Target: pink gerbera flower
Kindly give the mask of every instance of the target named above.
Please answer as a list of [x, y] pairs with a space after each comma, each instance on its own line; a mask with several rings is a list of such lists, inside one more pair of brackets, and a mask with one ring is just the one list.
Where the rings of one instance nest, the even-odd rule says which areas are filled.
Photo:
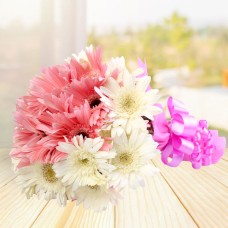
[[19, 167], [31, 164], [37, 161], [53, 163], [62, 158], [64, 154], [56, 149], [57, 144], [66, 139], [71, 140], [74, 136], [81, 135], [88, 137], [93, 138], [98, 136], [98, 131], [105, 123], [109, 111], [100, 100], [100, 96], [94, 91], [95, 87], [100, 87], [106, 80], [106, 65], [101, 62], [101, 49], [94, 50], [91, 46], [86, 51], [81, 53], [78, 57], [73, 57], [66, 63], [48, 68], [43, 70], [41, 75], [32, 79], [29, 89], [29, 95], [19, 98], [17, 104], [17, 110], [15, 113], [15, 119], [16, 125], [14, 137], [14, 148], [11, 153], [12, 157], [19, 159]]
[[18, 167], [20, 167], [34, 163], [35, 161], [52, 162], [56, 161], [63, 157], [64, 153], [56, 151], [52, 144], [50, 144], [49, 137], [47, 133], [50, 128], [51, 130], [51, 125], [52, 121], [51, 117], [48, 113], [44, 112], [40, 115], [34, 116], [27, 112], [23, 111], [19, 109], [15, 113], [15, 120], [17, 125], [14, 132], [14, 148], [11, 152], [11, 156], [15, 158], [19, 159]]

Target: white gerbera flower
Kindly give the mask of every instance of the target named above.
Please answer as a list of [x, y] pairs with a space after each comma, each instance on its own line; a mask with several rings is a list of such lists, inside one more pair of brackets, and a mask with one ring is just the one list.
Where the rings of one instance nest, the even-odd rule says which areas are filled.
[[144, 176], [150, 176], [159, 171], [151, 164], [151, 160], [155, 155], [159, 153], [157, 149], [157, 143], [153, 141], [152, 136], [143, 132], [136, 131], [135, 129], [129, 137], [124, 133], [119, 137], [115, 137], [113, 147], [117, 154], [113, 160], [112, 158], [112, 163], [116, 168], [112, 173], [112, 183], [114, 187], [122, 188], [129, 184], [130, 187], [134, 188], [140, 185], [143, 186], [144, 184]]
[[17, 172], [18, 178], [17, 176], [17, 181], [21, 186], [22, 184], [23, 191], [26, 195], [28, 199], [29, 198], [33, 196], [33, 194], [37, 194], [39, 199], [40, 198], [45, 199], [45, 200], [56, 199], [60, 205], [65, 206], [66, 204], [67, 199], [66, 190], [61, 181], [61, 180], [56, 177], [55, 172], [52, 167], [52, 164], [44, 164], [40, 163], [36, 162], [38, 163], [32, 164], [32, 165], [20, 168]]
[[112, 58], [107, 65], [107, 69], [106, 71], [107, 79], [111, 74], [112, 76], [113, 72], [118, 71], [118, 77], [115, 79], [119, 82], [123, 81], [122, 80], [122, 75], [125, 70], [126, 70], [125, 61], [124, 57], [123, 56], [121, 57]]
[[136, 128], [146, 130], [146, 122], [141, 118], [144, 116], [153, 121], [153, 115], [160, 113], [161, 109], [158, 107], [154, 106], [158, 98], [157, 94], [158, 90], [152, 90], [146, 91], [151, 79], [148, 75], [141, 78], [137, 78], [132, 75], [125, 69], [123, 76], [123, 80], [121, 85], [114, 78], [110, 77], [104, 87], [96, 88], [96, 92], [97, 91], [101, 97], [101, 101], [102, 101], [111, 109], [110, 117], [113, 118], [112, 129], [112, 136], [121, 135], [125, 130], [129, 134], [131, 130]]
[[[112, 58], [108, 63], [106, 72], [107, 78], [111, 75], [116, 71], [118, 72], [118, 77], [114, 79], [118, 82], [122, 82], [123, 80], [123, 76], [127, 70], [125, 63], [125, 59], [122, 55], [121, 57]], [[143, 69], [139, 68], [137, 70], [132, 73], [135, 77], [143, 72]]]
[[113, 165], [109, 164], [108, 160], [114, 157], [115, 153], [112, 151], [102, 151], [101, 148], [104, 144], [104, 140], [99, 137], [92, 139], [87, 137], [84, 141], [82, 134], [78, 138], [74, 137], [72, 141], [73, 143], [64, 142], [60, 142], [57, 148], [60, 151], [68, 154], [65, 158], [57, 163], [53, 167], [57, 176], [62, 178], [62, 182], [67, 186], [71, 186], [72, 190], [75, 191], [79, 186], [92, 185], [99, 185], [103, 184], [107, 181], [107, 177], [111, 171], [115, 168]]
[[121, 196], [120, 193], [116, 191], [113, 187], [109, 187], [105, 185], [97, 185], [93, 186], [86, 186], [80, 187], [76, 190], [75, 195], [77, 200], [77, 204], [79, 204], [83, 202], [84, 207], [93, 209], [96, 211], [100, 211], [104, 210], [108, 207], [110, 203], [114, 205], [116, 204], [118, 199], [122, 197]]

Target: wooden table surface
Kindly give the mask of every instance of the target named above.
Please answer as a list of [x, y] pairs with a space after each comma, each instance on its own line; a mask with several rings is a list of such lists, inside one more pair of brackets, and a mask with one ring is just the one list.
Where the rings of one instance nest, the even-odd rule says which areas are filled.
[[163, 165], [158, 156], [151, 162], [161, 170], [160, 174], [146, 180], [146, 186], [137, 190], [126, 189], [124, 192], [124, 199], [119, 201], [118, 205], [100, 213], [96, 213], [90, 210], [84, 210], [82, 206], [76, 207], [75, 203], [69, 202], [65, 208], [59, 206], [54, 200], [49, 202], [44, 201], [40, 201], [35, 197], [29, 200], [23, 195], [15, 182], [15, 177], [11, 168], [11, 162], [8, 155], [9, 150], [5, 149], [0, 149], [0, 228], [16, 227], [18, 228], [23, 227], [56, 227], [103, 228], [148, 228], [172, 227], [176, 228], [188, 227], [223, 228], [228, 227], [228, 157], [228, 152], [219, 163], [210, 167], [205, 167], [200, 170], [193, 170], [189, 164], [183, 164], [177, 168], [171, 168]]

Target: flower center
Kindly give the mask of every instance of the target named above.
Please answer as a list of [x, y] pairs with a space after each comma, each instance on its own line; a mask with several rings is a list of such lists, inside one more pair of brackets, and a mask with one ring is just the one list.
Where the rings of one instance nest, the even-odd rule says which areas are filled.
[[39, 138], [41, 139], [47, 136], [45, 132], [43, 131], [39, 131], [37, 134], [37, 136], [41, 137]]
[[94, 190], [98, 190], [99, 188], [99, 186], [97, 185], [93, 185], [95, 186], [87, 186], [90, 188]]
[[86, 158], [79, 161], [82, 163], [80, 164], [87, 165], [89, 161], [90, 160]]
[[87, 138], [85, 137], [89, 138], [90, 136], [88, 130], [77, 126], [75, 126], [75, 129], [71, 130], [68, 135], [68, 139], [71, 140], [74, 136], [81, 135], [84, 137], [82, 138]]
[[125, 152], [127, 153], [123, 153], [119, 155], [119, 160], [122, 165], [128, 165], [132, 164], [133, 160], [133, 158], [132, 154]]
[[52, 167], [52, 164], [44, 164], [42, 168], [43, 176], [46, 181], [50, 183], [54, 183], [57, 182], [58, 179], [56, 178], [56, 174]]
[[137, 101], [136, 100], [134, 95], [127, 93], [129, 94], [124, 94], [120, 97], [120, 101], [119, 105], [120, 111], [125, 113], [129, 115], [132, 115], [133, 114], [138, 110], [139, 106]]
[[84, 139], [86, 136], [88, 139], [89, 135], [88, 133], [83, 131], [80, 131], [75, 134], [76, 135], [82, 135]]
[[97, 95], [91, 95], [93, 96], [89, 97], [88, 102], [89, 102], [90, 108], [95, 108], [93, 107], [99, 106], [100, 102], [101, 104], [100, 97]]
[[77, 160], [80, 165], [84, 166], [88, 166], [90, 165], [93, 158], [92, 155], [86, 152], [84, 152], [78, 155], [78, 159]]

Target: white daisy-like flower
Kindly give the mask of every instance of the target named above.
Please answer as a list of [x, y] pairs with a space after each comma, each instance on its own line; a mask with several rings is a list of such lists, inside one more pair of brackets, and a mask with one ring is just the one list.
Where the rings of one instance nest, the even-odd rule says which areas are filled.
[[[118, 77], [114, 79], [116, 80], [116, 81], [121, 83], [123, 80], [123, 76], [127, 70], [125, 62], [125, 58], [122, 56], [120, 57], [113, 58], [107, 63], [107, 67], [106, 74], [107, 78], [111, 75], [116, 71], [118, 72]], [[132, 73], [134, 77], [144, 72], [142, 68], [138, 68]]]
[[96, 185], [92, 186], [86, 186], [80, 187], [76, 190], [75, 195], [77, 200], [77, 204], [83, 203], [83, 205], [86, 209], [90, 208], [96, 211], [100, 211], [104, 210], [111, 204], [116, 205], [118, 200], [121, 196], [119, 192], [114, 189], [113, 187], [109, 187], [106, 185]]
[[123, 73], [126, 69], [125, 60], [123, 56], [121, 57], [112, 58], [108, 63], [107, 66], [106, 74], [107, 78], [111, 75], [112, 75], [113, 72], [118, 71], [118, 77], [115, 79], [119, 82], [123, 81], [122, 80], [122, 75]]
[[146, 91], [151, 79], [148, 75], [140, 78], [137, 78], [131, 74], [126, 70], [123, 75], [123, 79], [122, 83], [118, 83], [116, 80], [111, 77], [108, 79], [106, 84], [102, 87], [100, 89], [96, 88], [97, 93], [101, 96], [101, 101], [105, 103], [109, 107], [111, 111], [109, 115], [113, 119], [112, 126], [112, 136], [121, 135], [125, 130], [128, 134], [134, 129], [141, 129], [146, 130], [146, 123], [141, 116], [144, 116], [153, 121], [153, 116], [161, 112], [160, 108], [154, 105], [158, 98], [157, 94], [158, 90], [152, 90]]
[[44, 200], [56, 199], [60, 205], [65, 206], [67, 201], [67, 192], [60, 179], [57, 178], [52, 164], [43, 164], [38, 162], [29, 166], [23, 167], [17, 170], [17, 181], [22, 187], [22, 191], [26, 194], [27, 198], [31, 198], [35, 193], [37, 195], [39, 199], [46, 199]]
[[112, 151], [102, 151], [101, 149], [105, 141], [99, 137], [94, 139], [90, 138], [86, 138], [84, 141], [82, 134], [78, 137], [73, 137], [72, 143], [66, 142], [60, 142], [57, 149], [62, 152], [67, 153], [67, 156], [62, 160], [55, 164], [53, 167], [56, 173], [57, 177], [62, 178], [62, 182], [67, 186], [71, 186], [72, 190], [75, 191], [79, 186], [94, 185], [100, 185], [106, 183], [108, 175], [115, 167], [109, 163], [109, 159], [112, 159], [116, 154]]
[[111, 173], [112, 177], [111, 184], [115, 187], [122, 188], [128, 185], [133, 188], [144, 185], [144, 176], [151, 176], [160, 171], [151, 164], [151, 159], [160, 152], [156, 149], [158, 144], [152, 140], [152, 136], [146, 133], [135, 130], [128, 137], [124, 132], [120, 137], [118, 136], [115, 137], [113, 147], [117, 154], [115, 158], [112, 160], [112, 164], [117, 168]]

